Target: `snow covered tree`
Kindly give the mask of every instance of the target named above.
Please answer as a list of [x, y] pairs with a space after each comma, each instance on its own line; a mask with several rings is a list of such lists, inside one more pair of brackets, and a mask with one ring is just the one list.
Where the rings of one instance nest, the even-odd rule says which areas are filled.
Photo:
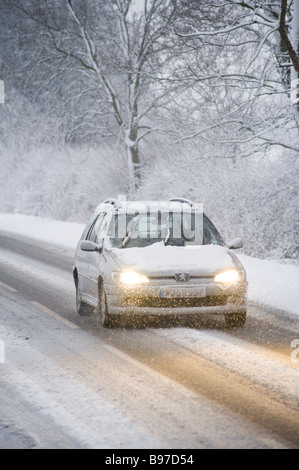
[[[251, 24], [261, 26], [265, 33], [262, 35], [257, 53], [260, 53], [264, 45], [269, 44], [269, 39], [271, 35], [279, 33], [280, 40], [277, 55], [278, 60], [282, 58], [280, 61], [280, 66], [288, 71], [291, 67], [291, 76], [292, 82], [298, 89], [299, 67], [299, 4], [298, 0], [270, 0], [272, 1], [258, 0], [244, 2], [240, 0], [226, 0], [228, 3], [240, 6], [247, 12], [247, 17], [251, 19]], [[294, 116], [299, 127], [299, 116], [297, 99], [294, 108]], [[290, 80], [283, 84], [290, 90]]]
[[[56, 84], [61, 98], [68, 101], [65, 107], [68, 111], [69, 120], [65, 125], [70, 125], [77, 137], [83, 139], [82, 122], [87, 136], [92, 137], [92, 132], [101, 136], [116, 136], [123, 144], [127, 157], [129, 180], [129, 192], [133, 194], [140, 182], [142, 160], [140, 156], [140, 142], [152, 132], [160, 130], [154, 111], [166, 100], [170, 99], [171, 90], [178, 87], [176, 83], [166, 87], [161, 77], [166, 65], [173, 58], [170, 49], [172, 44], [169, 38], [171, 21], [175, 8], [175, 0], [114, 0], [110, 2], [103, 0], [85, 0], [41, 1], [14, 0], [8, 3], [36, 24], [37, 30], [27, 34], [33, 37], [37, 33], [47, 52], [46, 58], [38, 57], [39, 62], [34, 64], [35, 57], [31, 55], [30, 62], [34, 71], [41, 63], [47, 72], [43, 85], [52, 89]], [[59, 107], [57, 100], [52, 107], [58, 113]]]
[[[187, 1], [181, 0], [182, 8], [177, 16], [175, 24], [176, 32], [191, 52], [186, 56], [186, 69], [191, 83], [193, 75], [194, 87], [198, 94], [205, 94], [214, 106], [216, 120], [205, 126], [195, 125], [191, 132], [183, 138], [192, 138], [199, 135], [211, 141], [243, 147], [250, 143], [252, 152], [254, 143], [260, 149], [261, 144], [266, 146], [279, 145], [299, 152], [299, 144], [290, 135], [294, 135], [294, 119], [290, 112], [290, 104], [287, 98], [290, 94], [291, 83], [290, 76], [290, 67], [293, 71], [293, 85], [295, 82], [298, 56], [291, 42], [292, 36], [296, 30], [296, 10], [299, 4], [290, 0], [247, 0], [220, 0], [216, 3], [208, 1], [203, 3], [196, 0]], [[211, 133], [215, 129], [215, 138]], [[220, 93], [217, 99], [216, 90]]]
[[[296, 0], [294, 0], [293, 12], [293, 16], [291, 22], [292, 36], [290, 41], [290, 39], [286, 32], [283, 33], [284, 39], [292, 61], [292, 71], [291, 75], [292, 81], [291, 94], [294, 113], [298, 127], [299, 127], [299, 2]], [[283, 8], [282, 15], [286, 11], [285, 0], [283, 2]], [[281, 25], [286, 28], [284, 21]]]

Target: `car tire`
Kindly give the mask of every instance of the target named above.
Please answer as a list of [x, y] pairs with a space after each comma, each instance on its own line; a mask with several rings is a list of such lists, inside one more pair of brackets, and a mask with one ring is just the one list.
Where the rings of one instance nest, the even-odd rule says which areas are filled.
[[99, 310], [101, 325], [106, 328], [112, 327], [112, 320], [108, 310], [107, 299], [104, 287], [102, 284], [99, 289]]
[[80, 294], [78, 286], [78, 283], [76, 283], [76, 309], [77, 313], [81, 316], [88, 316], [92, 315], [94, 309], [90, 306], [85, 303], [81, 300]]
[[245, 310], [244, 312], [238, 313], [234, 313], [226, 314], [225, 317], [226, 325], [231, 328], [240, 327], [244, 326], [246, 321], [247, 313]]

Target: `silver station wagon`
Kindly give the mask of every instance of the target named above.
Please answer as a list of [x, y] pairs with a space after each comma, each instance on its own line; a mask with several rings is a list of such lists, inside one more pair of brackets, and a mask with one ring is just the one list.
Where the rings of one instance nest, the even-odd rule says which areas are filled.
[[215, 314], [224, 315], [228, 327], [242, 327], [246, 321], [247, 299], [247, 283], [245, 271], [241, 263], [231, 249], [242, 248], [242, 239], [236, 238], [226, 245], [215, 227], [203, 211], [201, 205], [182, 198], [175, 198], [168, 201], [127, 201], [123, 198], [105, 200], [97, 209], [91, 220], [87, 225], [77, 246], [73, 271], [76, 290], [76, 307], [79, 315], [89, 315], [97, 311], [104, 327], [111, 326], [120, 315], [184, 315]]

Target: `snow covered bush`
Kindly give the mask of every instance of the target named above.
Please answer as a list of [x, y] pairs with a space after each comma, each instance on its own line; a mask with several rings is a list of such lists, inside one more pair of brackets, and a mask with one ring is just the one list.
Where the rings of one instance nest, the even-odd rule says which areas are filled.
[[120, 191], [125, 194], [126, 188], [125, 165], [117, 151], [104, 146], [98, 149], [78, 148], [74, 149], [66, 148], [55, 148], [48, 147], [37, 149], [32, 149], [26, 153], [12, 155], [1, 150], [0, 157], [2, 170], [0, 176], [0, 211], [27, 214], [62, 220], [85, 222], [100, 201], [110, 195], [117, 195]]
[[214, 222], [226, 241], [237, 236], [244, 238], [244, 247], [243, 252], [253, 256], [265, 258], [284, 258], [299, 259], [299, 244], [298, 240], [299, 226], [299, 191], [298, 178], [299, 164], [297, 156], [289, 151], [284, 152], [278, 149], [267, 157], [261, 156], [249, 156], [245, 158], [224, 158], [207, 154], [204, 148], [197, 150], [190, 148], [187, 150], [163, 151], [163, 157], [156, 156], [154, 165], [149, 165], [145, 180], [140, 196], [146, 199], [163, 199], [176, 196], [184, 196], [197, 202], [203, 203], [205, 212]]

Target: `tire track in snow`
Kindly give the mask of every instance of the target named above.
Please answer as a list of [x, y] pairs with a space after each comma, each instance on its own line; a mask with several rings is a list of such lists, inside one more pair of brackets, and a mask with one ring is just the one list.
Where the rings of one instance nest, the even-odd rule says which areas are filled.
[[227, 370], [231, 371], [264, 387], [268, 393], [275, 393], [282, 398], [293, 402], [295, 409], [299, 404], [299, 364], [292, 363], [291, 358], [291, 351], [289, 358], [279, 353], [271, 352], [267, 349], [231, 335], [227, 333], [218, 331], [211, 331], [207, 332], [183, 328], [177, 329], [157, 330], [156, 334], [166, 337], [195, 354], [205, 358], [219, 365]]
[[[298, 429], [299, 417], [295, 408], [298, 403], [298, 370], [279, 354], [270, 353], [268, 348], [262, 348], [255, 345], [248, 339], [242, 340], [222, 331], [203, 331], [180, 328], [151, 330], [149, 336], [155, 336], [170, 342], [199, 358], [197, 362], [185, 355], [174, 355], [174, 362], [170, 366], [175, 369], [170, 373], [168, 358], [156, 355], [157, 364], [153, 364], [151, 357], [152, 351], [148, 353], [148, 358], [139, 344], [142, 359], [138, 358], [164, 374], [200, 393], [240, 415], [266, 428], [271, 435], [276, 429], [277, 435], [287, 439], [292, 443], [299, 445]], [[45, 269], [45, 265], [35, 262], [30, 265], [22, 258], [5, 254], [1, 261], [10, 269], [15, 270], [33, 278], [38, 282], [43, 282], [49, 288], [56, 289], [73, 296], [73, 286], [66, 279], [65, 272], [61, 279], [59, 270], [50, 272]], [[114, 340], [114, 346], [119, 347], [118, 332], [113, 332]]]

